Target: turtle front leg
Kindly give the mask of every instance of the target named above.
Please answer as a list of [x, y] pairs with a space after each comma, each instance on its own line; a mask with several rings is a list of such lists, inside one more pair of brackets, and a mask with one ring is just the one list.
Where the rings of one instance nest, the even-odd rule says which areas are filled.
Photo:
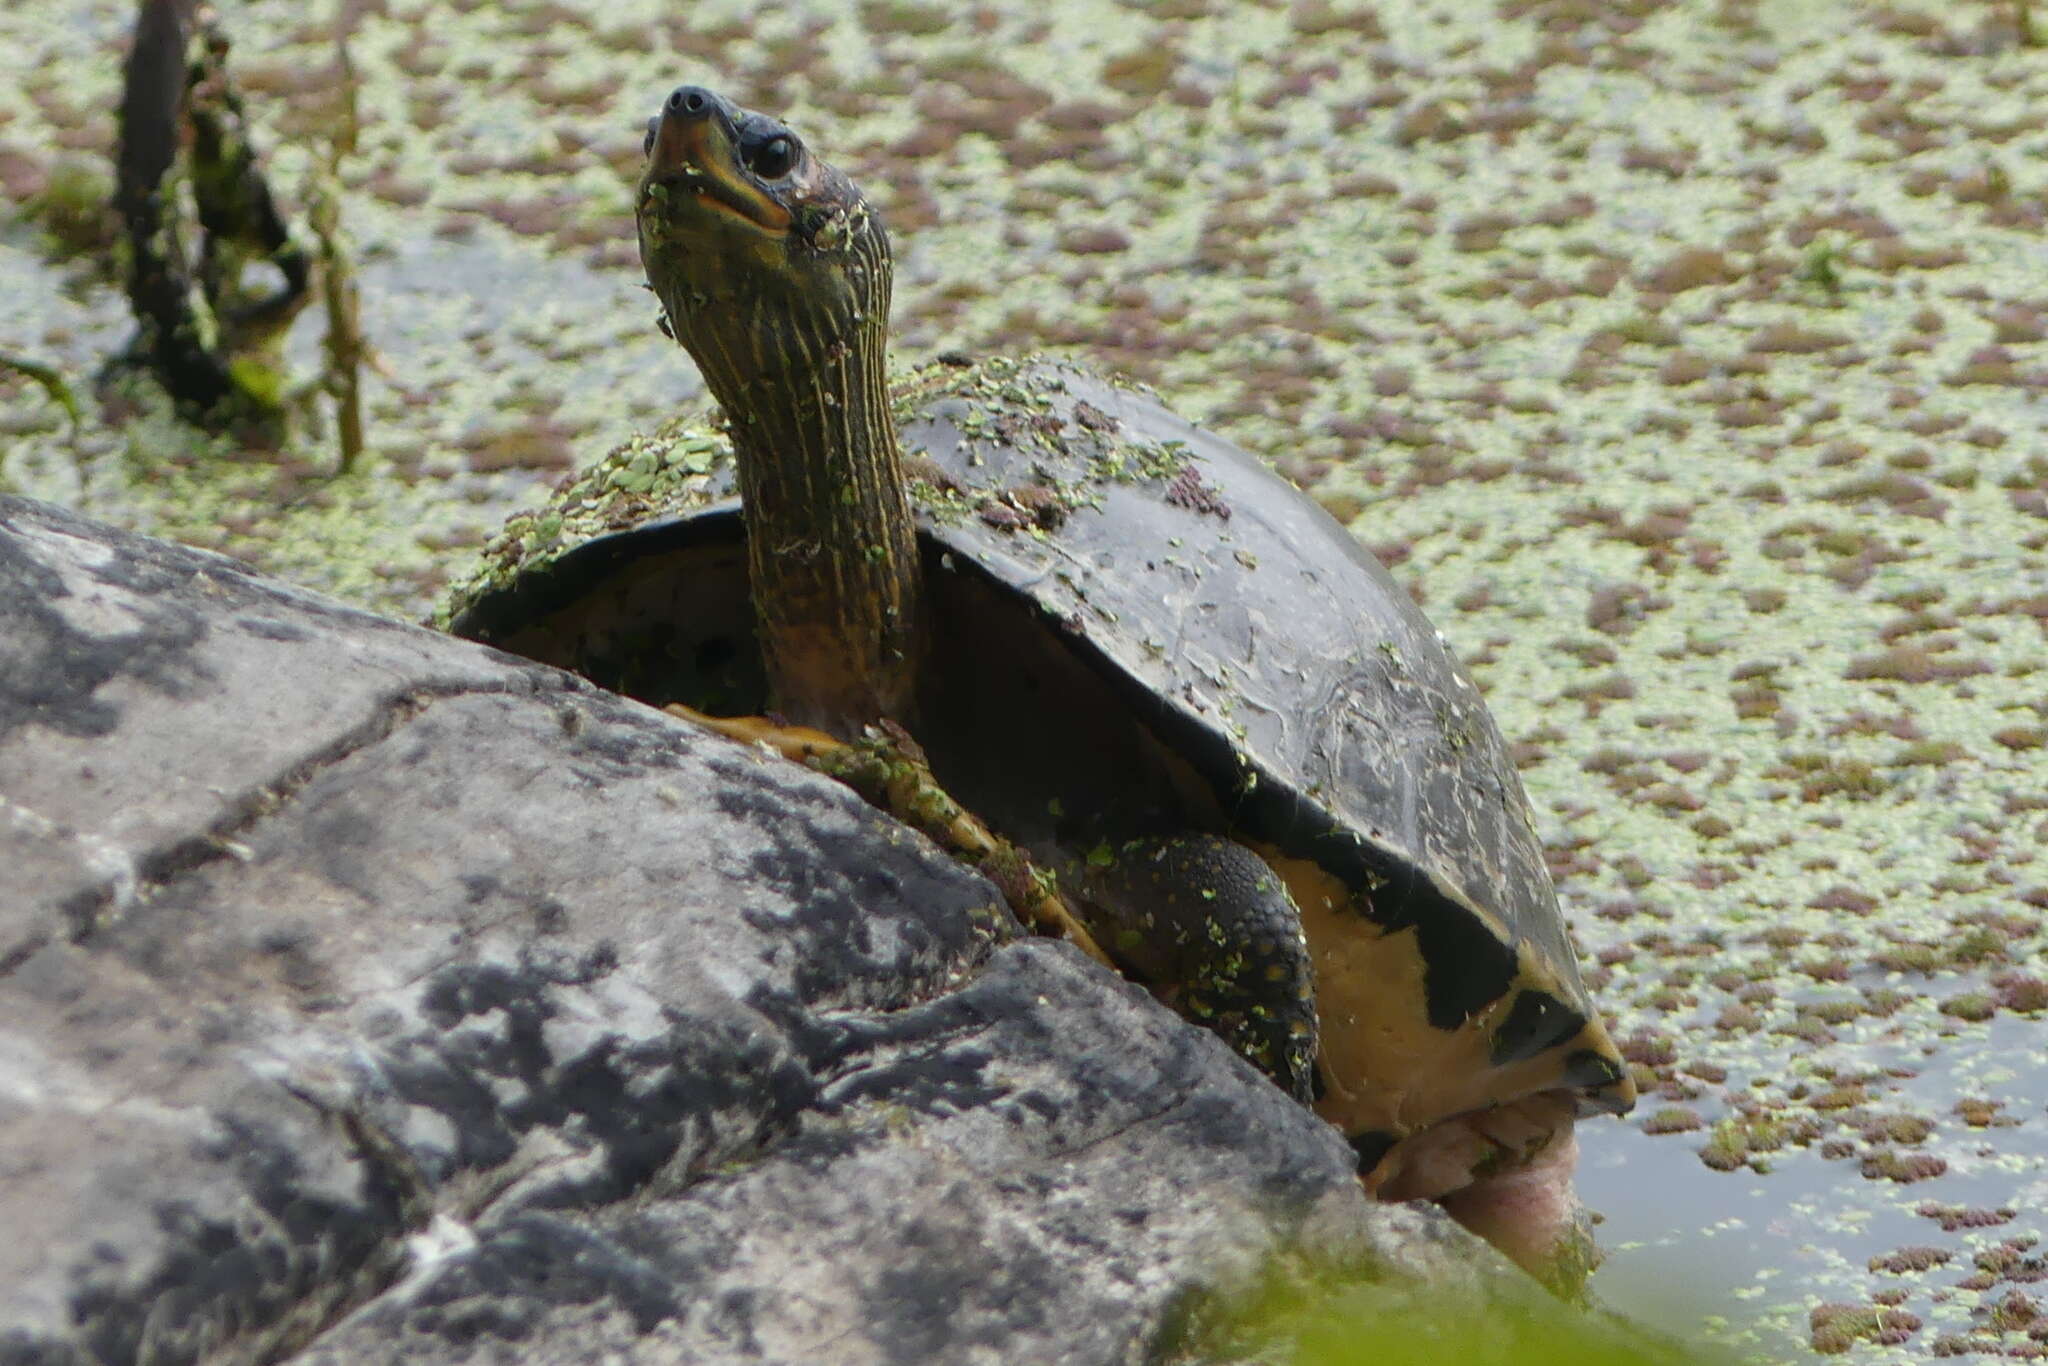
[[1186, 1018], [1211, 1030], [1304, 1105], [1313, 1102], [1319, 1035], [1311, 961], [1298, 910], [1283, 881], [1259, 855], [1238, 843], [1209, 834], [1134, 840], [1090, 854], [1083, 882], [1094, 928], [1127, 970]]
[[706, 730], [743, 744], [763, 746], [794, 762], [807, 763], [810, 759], [848, 749], [845, 743], [818, 729], [786, 723], [762, 716], [724, 718], [712, 716], [680, 703], [670, 703], [663, 709], [668, 713]]
[[1108, 968], [1116, 967], [1056, 888], [1051, 876], [1036, 867], [1024, 851], [999, 836], [952, 798], [936, 781], [922, 751], [902, 728], [886, 721], [870, 727], [859, 741], [845, 742], [814, 728], [788, 724], [765, 717], [716, 718], [674, 702], [663, 710], [709, 731], [749, 745], [760, 745], [846, 784], [874, 806], [919, 831], [994, 882], [1020, 920], [1043, 933], [1064, 938]]
[[1466, 1228], [1486, 1239], [1561, 1297], [1583, 1299], [1586, 1281], [1600, 1260], [1587, 1217], [1574, 1192], [1573, 1177], [1578, 1152], [1573, 1129], [1578, 1098], [1570, 1089], [1560, 1088], [1441, 1122], [1395, 1146], [1365, 1178], [1368, 1187], [1382, 1200], [1432, 1199]]

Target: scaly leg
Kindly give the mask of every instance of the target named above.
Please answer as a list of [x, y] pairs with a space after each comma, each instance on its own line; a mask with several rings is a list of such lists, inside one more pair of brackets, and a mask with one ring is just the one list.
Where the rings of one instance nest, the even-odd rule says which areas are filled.
[[935, 780], [922, 752], [904, 730], [886, 721], [871, 728], [859, 741], [844, 742], [813, 728], [784, 724], [765, 717], [715, 718], [680, 704], [669, 704], [664, 710], [704, 729], [745, 744], [761, 745], [848, 785], [870, 803], [921, 832], [996, 884], [1019, 919], [1043, 933], [1064, 938], [1106, 966], [1115, 967], [1059, 893], [1051, 877], [1035, 867], [1026, 852], [1000, 837], [951, 798]]
[[1302, 1104], [1312, 1103], [1319, 1032], [1312, 967], [1299, 912], [1286, 886], [1261, 857], [1242, 845], [1214, 835], [1198, 834], [1129, 841], [1091, 854], [1080, 885], [1095, 916], [1090, 920], [1130, 971], [1187, 1019], [1212, 1030]]

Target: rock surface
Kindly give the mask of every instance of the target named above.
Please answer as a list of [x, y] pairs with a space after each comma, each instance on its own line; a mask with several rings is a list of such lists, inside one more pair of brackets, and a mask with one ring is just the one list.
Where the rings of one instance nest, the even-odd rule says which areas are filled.
[[112, 531], [36, 503], [0, 500], [0, 1229], [0, 1362], [1122, 1361], [1171, 1357], [1203, 1305], [1251, 1287], [1281, 1253], [1493, 1307], [1530, 1302], [1519, 1278], [1434, 1211], [1367, 1205], [1344, 1143], [1217, 1044], [1060, 944], [1019, 938], [991, 888], [826, 780], [695, 732], [566, 675], [341, 607], [208, 554]]

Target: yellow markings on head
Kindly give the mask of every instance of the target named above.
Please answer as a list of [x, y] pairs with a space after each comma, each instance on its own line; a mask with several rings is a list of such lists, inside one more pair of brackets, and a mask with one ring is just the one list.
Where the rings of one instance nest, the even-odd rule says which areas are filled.
[[780, 269], [788, 266], [789, 256], [783, 242], [787, 235], [786, 231], [772, 234], [763, 233], [755, 237], [751, 243], [751, 250], [761, 266], [771, 269]]
[[695, 197], [698, 204], [744, 225], [761, 236], [764, 242], [758, 247], [764, 259], [772, 263], [781, 259], [780, 251], [769, 251], [767, 243], [778, 242], [787, 235], [792, 220], [785, 209], [743, 182], [720, 181], [718, 189], [699, 192]]
[[[741, 167], [730, 129], [722, 120], [707, 118], [682, 118], [666, 113], [659, 122], [649, 154], [650, 190], [667, 180], [692, 190], [695, 202], [767, 236], [779, 238], [788, 232], [794, 221], [790, 211], [754, 183]], [[673, 190], [650, 198], [672, 198]]]

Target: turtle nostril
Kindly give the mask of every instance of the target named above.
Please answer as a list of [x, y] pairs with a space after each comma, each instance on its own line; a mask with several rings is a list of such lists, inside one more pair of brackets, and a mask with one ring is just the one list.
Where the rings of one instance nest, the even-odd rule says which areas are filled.
[[667, 104], [670, 113], [695, 115], [705, 112], [710, 106], [710, 97], [702, 87], [683, 86], [675, 89], [668, 98]]
[[688, 112], [695, 113], [702, 112], [706, 103], [704, 96], [699, 92], [693, 92], [685, 98], [685, 107]]

